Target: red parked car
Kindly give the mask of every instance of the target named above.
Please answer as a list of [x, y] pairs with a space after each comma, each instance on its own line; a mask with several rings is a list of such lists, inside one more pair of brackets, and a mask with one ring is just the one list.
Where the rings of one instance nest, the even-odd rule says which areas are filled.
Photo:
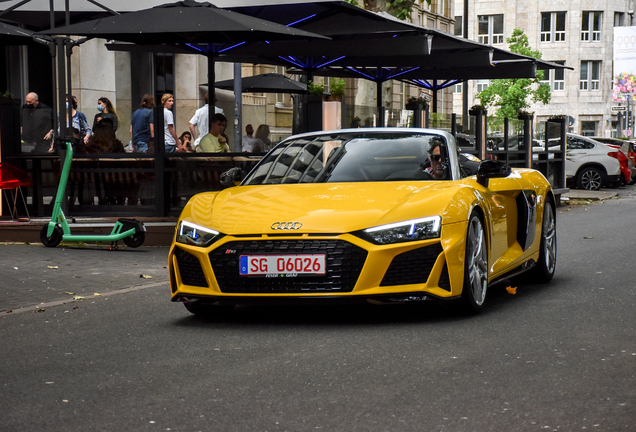
[[607, 145], [618, 150], [618, 157], [621, 167], [622, 177], [624, 184], [633, 184], [636, 180], [636, 149], [633, 143], [623, 139], [608, 137], [589, 137], [592, 139]]

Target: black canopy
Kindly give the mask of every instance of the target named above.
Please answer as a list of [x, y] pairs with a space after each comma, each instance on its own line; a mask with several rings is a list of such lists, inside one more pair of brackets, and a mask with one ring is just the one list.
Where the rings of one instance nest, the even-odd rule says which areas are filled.
[[[197, 52], [208, 57], [208, 82], [215, 83], [214, 66], [215, 58], [224, 51], [251, 41], [322, 38], [328, 39], [323, 36], [232, 11], [218, 8], [210, 3], [191, 0], [185, 0], [133, 12], [84, 22], [40, 32], [45, 35], [73, 35], [108, 39], [147, 45], [168, 44], [185, 44]], [[214, 89], [211, 85], [210, 94], [214, 95]]]
[[[298, 81], [289, 78], [283, 75], [274, 73], [269, 73], [242, 78], [242, 91], [247, 92], [276, 93], [307, 93], [307, 85]], [[230, 80], [220, 81], [216, 81], [216, 88], [234, 90], [234, 79]]]
[[208, 2], [197, 2], [193, 0], [184, 0], [178, 2], [118, 15], [83, 22], [40, 32], [38, 34], [53, 35], [74, 35], [130, 42], [140, 44], [211, 43], [220, 45], [219, 49], [222, 50], [225, 44], [233, 44], [254, 41], [285, 39], [324, 37], [301, 30], [219, 8]]
[[30, 43], [34, 42], [38, 42], [45, 43], [44, 40], [35, 38], [33, 32], [19, 27], [0, 22], [0, 44], [9, 45], [21, 45]]

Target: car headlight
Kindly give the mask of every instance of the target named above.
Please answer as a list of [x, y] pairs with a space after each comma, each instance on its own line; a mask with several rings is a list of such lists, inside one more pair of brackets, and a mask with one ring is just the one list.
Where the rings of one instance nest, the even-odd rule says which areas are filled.
[[179, 243], [195, 246], [207, 247], [222, 236], [220, 232], [186, 221], [181, 221], [179, 225], [176, 240]]
[[390, 224], [366, 229], [361, 232], [366, 238], [377, 244], [386, 244], [415, 241], [428, 239], [439, 238], [441, 230], [441, 216], [433, 216], [424, 218]]

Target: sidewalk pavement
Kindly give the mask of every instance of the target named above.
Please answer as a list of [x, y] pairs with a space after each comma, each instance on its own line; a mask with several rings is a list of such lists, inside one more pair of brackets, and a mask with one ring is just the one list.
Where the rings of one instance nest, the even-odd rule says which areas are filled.
[[590, 200], [595, 201], [609, 199], [618, 196], [618, 192], [615, 190], [609, 190], [591, 191], [585, 190], [572, 189], [567, 193], [560, 196], [563, 198], [567, 198], [571, 200]]
[[118, 250], [109, 251], [109, 245], [99, 246], [59, 246], [55, 248], [49, 248], [39, 244], [19, 244], [0, 244], [0, 255], [2, 259], [0, 270], [0, 317], [13, 313], [32, 312], [57, 304], [76, 302], [71, 307], [81, 307], [81, 302], [89, 301], [99, 296], [105, 297], [116, 293], [156, 286], [165, 287], [166, 300], [169, 298], [168, 247], [150, 247], [144, 246], [134, 249], [122, 247]]

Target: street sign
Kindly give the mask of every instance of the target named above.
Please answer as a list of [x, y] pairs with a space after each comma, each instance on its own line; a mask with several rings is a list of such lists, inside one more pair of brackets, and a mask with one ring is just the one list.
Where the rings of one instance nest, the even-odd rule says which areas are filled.
[[614, 112], [618, 112], [627, 111], [627, 107], [625, 106], [611, 106], [611, 111]]

